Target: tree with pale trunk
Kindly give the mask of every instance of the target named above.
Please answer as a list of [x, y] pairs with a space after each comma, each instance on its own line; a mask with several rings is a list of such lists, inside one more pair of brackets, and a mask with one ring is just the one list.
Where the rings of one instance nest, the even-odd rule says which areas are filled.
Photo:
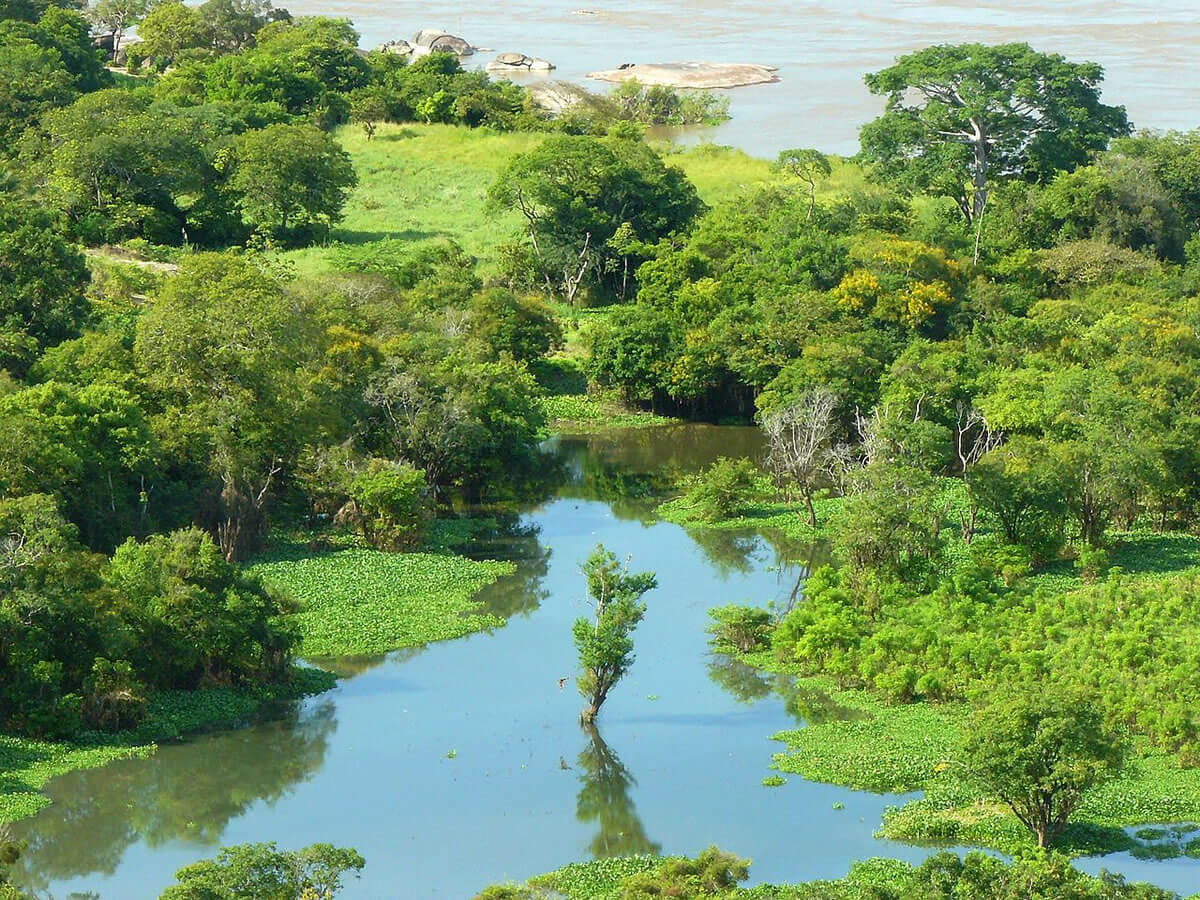
[[1040, 53], [1023, 43], [996, 45], [966, 44], [934, 46], [900, 57], [892, 67], [864, 76], [870, 92], [887, 98], [885, 113], [861, 129], [862, 157], [874, 166], [876, 173], [906, 189], [953, 197], [969, 226], [982, 221], [991, 184], [1002, 179], [1047, 180], [1057, 173], [1086, 163], [1092, 153], [1105, 149], [1111, 138], [1131, 133], [1124, 108], [1099, 102], [1103, 68], [1092, 62], [1073, 63], [1060, 55]]
[[781, 151], [774, 165], [775, 170], [788, 173], [803, 182], [808, 187], [809, 205], [806, 221], [811, 221], [815, 211], [815, 190], [817, 181], [830, 176], [832, 172], [831, 164], [827, 156], [817, 150], [809, 148], [799, 148]]
[[826, 389], [815, 389], [807, 393], [797, 402], [763, 416], [762, 426], [768, 445], [766, 460], [767, 467], [776, 481], [791, 497], [802, 501], [806, 507], [810, 526], [816, 527], [817, 520], [813, 499], [815, 493], [827, 478], [829, 456], [831, 452], [835, 429], [834, 413], [837, 406], [837, 397]]
[[109, 34], [112, 41], [112, 58], [116, 60], [125, 31], [135, 25], [146, 15], [149, 4], [148, 0], [98, 0], [89, 10], [89, 15], [94, 24]]

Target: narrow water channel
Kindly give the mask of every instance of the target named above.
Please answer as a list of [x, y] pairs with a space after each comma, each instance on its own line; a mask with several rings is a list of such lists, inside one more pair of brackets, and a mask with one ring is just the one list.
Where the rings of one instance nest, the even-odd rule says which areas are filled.
[[[339, 661], [340, 687], [271, 722], [162, 747], [155, 756], [60, 778], [47, 787], [54, 804], [13, 831], [30, 846], [22, 861], [26, 883], [56, 897], [151, 898], [172, 880], [173, 871], [233, 843], [270, 840], [290, 849], [323, 840], [359, 849], [368, 863], [345, 897], [466, 898], [490, 882], [521, 879], [581, 859], [638, 852], [694, 853], [713, 843], [754, 858], [754, 880], [779, 881], [841, 876], [853, 860], [882, 855], [917, 861], [929, 851], [871, 837], [886, 806], [899, 800], [790, 778], [782, 788], [762, 787], [775, 746], [767, 738], [823, 708], [819, 698], [798, 697], [774, 680], [709, 653], [707, 609], [730, 602], [790, 602], [807, 566], [821, 560], [822, 549], [788, 546], [756, 536], [723, 534], [699, 540], [675, 525], [654, 522], [644, 497], [648, 474], [667, 466], [686, 472], [721, 455], [754, 453], [758, 438], [752, 429], [687, 426], [554, 441], [568, 475], [554, 498], [524, 512], [514, 533], [475, 551], [517, 558], [521, 571], [491, 588], [484, 601], [513, 618], [502, 630], [383, 657]], [[637, 663], [606, 704], [596, 732], [579, 728], [570, 625], [586, 608], [578, 566], [598, 541], [660, 577], [637, 639]], [[1192, 861], [1152, 864], [1129, 860], [1123, 871], [1184, 891], [1199, 870]]]

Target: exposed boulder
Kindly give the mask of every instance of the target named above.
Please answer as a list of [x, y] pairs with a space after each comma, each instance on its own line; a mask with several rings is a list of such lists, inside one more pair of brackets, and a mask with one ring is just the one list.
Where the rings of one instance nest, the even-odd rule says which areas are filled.
[[496, 74], [532, 72], [548, 72], [556, 68], [553, 64], [543, 59], [532, 57], [519, 53], [506, 52], [500, 54], [486, 66], [490, 73]]
[[527, 86], [527, 90], [533, 102], [552, 116], [556, 116], [582, 103], [588, 102], [591, 96], [584, 88], [567, 82], [552, 80], [539, 80]]
[[472, 55], [476, 49], [468, 42], [462, 38], [444, 31], [433, 29], [423, 29], [415, 35], [412, 43], [418, 47], [424, 47], [429, 52], [452, 52], [459, 56], [465, 56]]
[[728, 88], [779, 81], [775, 67], [749, 63], [713, 63], [703, 61], [659, 64], [638, 64], [626, 63], [615, 69], [590, 73], [586, 76], [591, 79], [612, 82], [635, 80], [644, 85], [664, 85], [678, 88], [701, 89]]

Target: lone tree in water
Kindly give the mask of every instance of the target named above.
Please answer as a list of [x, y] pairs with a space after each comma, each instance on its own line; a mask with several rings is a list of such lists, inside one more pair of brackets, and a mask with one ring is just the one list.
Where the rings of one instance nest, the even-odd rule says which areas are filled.
[[581, 722], [592, 724], [612, 688], [628, 670], [634, 661], [632, 633], [643, 617], [646, 609], [640, 597], [657, 586], [656, 575], [651, 572], [629, 573], [627, 560], [623, 563], [601, 544], [597, 546], [582, 568], [595, 611], [594, 621], [584, 616], [576, 620], [572, 629], [582, 669], [576, 684], [588, 703], [581, 712]]
[[1048, 848], [1064, 829], [1087, 790], [1118, 775], [1124, 759], [1125, 744], [1105, 726], [1101, 712], [1087, 695], [1065, 690], [1044, 691], [1024, 688], [978, 712], [963, 751], [969, 777], [989, 794], [1002, 800], [1036, 839], [1039, 847]]
[[984, 44], [937, 45], [900, 57], [894, 66], [865, 76], [870, 92], [887, 97], [885, 114], [861, 128], [862, 157], [874, 165], [877, 173], [907, 189], [953, 197], [968, 224], [976, 224], [983, 215], [990, 185], [997, 179], [1043, 180], [1086, 162], [1092, 152], [1106, 148], [1110, 138], [1130, 133], [1125, 109], [1100, 103], [1101, 66], [1091, 62], [1073, 63], [1059, 55], [1036, 52], [1026, 44]]

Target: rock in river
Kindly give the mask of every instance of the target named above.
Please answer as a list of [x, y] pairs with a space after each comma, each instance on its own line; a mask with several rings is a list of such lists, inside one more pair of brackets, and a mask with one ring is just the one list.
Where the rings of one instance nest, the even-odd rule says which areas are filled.
[[500, 53], [492, 62], [487, 65], [487, 70], [494, 74], [503, 74], [507, 72], [548, 72], [556, 68], [553, 64], [543, 59], [528, 56], [523, 53]]
[[616, 69], [589, 73], [587, 78], [612, 82], [635, 80], [644, 85], [665, 85], [678, 88], [705, 89], [737, 87], [779, 81], [775, 67], [765, 65], [744, 63], [716, 63], [700, 61], [692, 62], [653, 64], [624, 64]]

